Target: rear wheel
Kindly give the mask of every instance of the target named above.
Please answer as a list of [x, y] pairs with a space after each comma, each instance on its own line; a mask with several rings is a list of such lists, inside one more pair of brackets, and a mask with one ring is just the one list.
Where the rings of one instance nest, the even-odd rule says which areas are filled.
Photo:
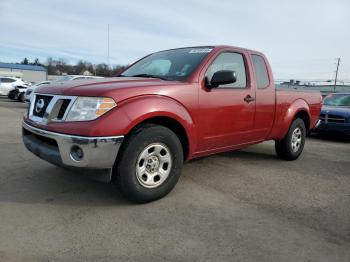
[[131, 201], [140, 203], [149, 202], [161, 198], [169, 193], [176, 184], [180, 176], [183, 163], [183, 153], [182, 146], [176, 134], [169, 129], [160, 125], [148, 124], [144, 124], [133, 131], [126, 139], [122, 146], [118, 160], [116, 164], [115, 175], [115, 179], [123, 195]]
[[275, 141], [275, 148], [277, 156], [282, 159], [289, 160], [294, 160], [298, 158], [302, 152], [304, 147], [306, 135], [306, 131], [305, 124], [303, 120], [299, 118], [296, 118], [292, 123], [287, 134], [283, 140], [279, 141]]

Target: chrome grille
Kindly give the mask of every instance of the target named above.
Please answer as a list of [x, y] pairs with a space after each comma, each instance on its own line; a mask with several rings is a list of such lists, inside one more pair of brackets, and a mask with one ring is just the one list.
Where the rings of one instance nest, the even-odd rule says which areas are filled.
[[[75, 96], [45, 95], [47, 94], [35, 94], [30, 105], [29, 114], [29, 118], [35, 122], [42, 124], [46, 124], [50, 122], [60, 121], [64, 121], [69, 110], [69, 109], [73, 104], [77, 97]], [[38, 110], [39, 107], [42, 110]]]
[[[38, 94], [35, 98], [34, 102], [33, 115], [39, 117], [43, 117], [48, 106], [53, 96], [39, 95]], [[38, 103], [40, 102], [44, 103], [42, 104], [43, 106], [39, 108]]]
[[320, 120], [326, 123], [344, 123], [345, 121], [345, 117], [332, 114], [320, 114]]

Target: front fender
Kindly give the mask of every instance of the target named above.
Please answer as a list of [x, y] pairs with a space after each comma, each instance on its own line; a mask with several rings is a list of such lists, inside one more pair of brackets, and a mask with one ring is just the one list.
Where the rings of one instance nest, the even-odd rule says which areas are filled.
[[275, 123], [272, 131], [270, 137], [272, 139], [278, 140], [282, 140], [286, 135], [287, 134], [291, 124], [297, 114], [302, 111], [307, 113], [309, 118], [310, 119], [311, 119], [309, 106], [305, 100], [301, 99], [296, 99], [292, 104], [288, 105], [285, 104], [277, 105]]
[[194, 123], [192, 118], [189, 112], [184, 105], [173, 99], [166, 96], [156, 95], [146, 95], [132, 98], [125, 100], [118, 104], [118, 110], [122, 110], [129, 120], [129, 123], [120, 131], [124, 134], [127, 134], [136, 126], [140, 123], [148, 119], [155, 117], [167, 117], [172, 119], [178, 122], [185, 130], [189, 144], [189, 156], [191, 156], [195, 145], [197, 141]]

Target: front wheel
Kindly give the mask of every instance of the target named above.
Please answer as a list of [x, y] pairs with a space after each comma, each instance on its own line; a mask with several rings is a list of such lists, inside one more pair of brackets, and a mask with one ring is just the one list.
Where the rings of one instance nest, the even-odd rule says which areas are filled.
[[14, 99], [14, 97], [13, 93], [9, 92], [8, 95], [9, 100], [10, 99]]
[[25, 93], [21, 93], [18, 98], [18, 101], [23, 102], [25, 102]]
[[134, 202], [141, 203], [149, 202], [161, 198], [169, 193], [176, 184], [180, 176], [183, 163], [183, 153], [182, 146], [176, 134], [169, 129], [163, 126], [151, 124], [144, 124], [133, 131], [125, 140], [121, 149], [119, 157], [116, 164], [115, 175], [114, 179], [117, 183], [122, 194], [128, 199]]
[[294, 160], [298, 158], [302, 152], [304, 147], [306, 136], [306, 131], [305, 124], [303, 120], [299, 118], [296, 118], [292, 123], [287, 134], [283, 140], [279, 141], [275, 141], [275, 148], [277, 156], [282, 159], [289, 160]]

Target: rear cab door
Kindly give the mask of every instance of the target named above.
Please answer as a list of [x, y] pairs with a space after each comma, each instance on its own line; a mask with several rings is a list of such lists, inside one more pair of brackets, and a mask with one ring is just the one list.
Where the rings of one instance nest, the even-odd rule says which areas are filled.
[[274, 123], [276, 107], [276, 92], [274, 84], [272, 72], [268, 62], [266, 58], [263, 54], [256, 52], [250, 52], [250, 55], [253, 67], [253, 74], [254, 80], [252, 84], [254, 85], [256, 90], [255, 95], [256, 100], [255, 103], [256, 108], [255, 113], [254, 129], [253, 136], [253, 140], [258, 141], [266, 139], [271, 131]]
[[[241, 49], [225, 48], [216, 52], [206, 64], [201, 72], [199, 76], [199, 108], [197, 116], [198, 144], [197, 152], [218, 151], [223, 150], [251, 142], [253, 138], [255, 107], [255, 87], [252, 83], [252, 77], [250, 73], [252, 70], [248, 52]], [[236, 72], [237, 78], [236, 83], [219, 86], [215, 88], [208, 88], [207, 84], [215, 72], [221, 70], [231, 70]]]

